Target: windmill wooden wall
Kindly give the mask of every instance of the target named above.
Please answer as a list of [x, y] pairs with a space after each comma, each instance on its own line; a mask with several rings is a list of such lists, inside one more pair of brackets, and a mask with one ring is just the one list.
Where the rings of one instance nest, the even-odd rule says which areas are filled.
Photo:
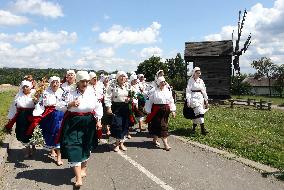
[[193, 67], [197, 66], [201, 68], [201, 73], [202, 73], [201, 77], [204, 81], [207, 89], [208, 96], [211, 98], [216, 99], [216, 98], [221, 99], [229, 98], [230, 96], [231, 79], [232, 63], [233, 47], [233, 43], [230, 39], [225, 41], [216, 41], [194, 42], [185, 42], [185, 49], [184, 58], [186, 62], [193, 62]]

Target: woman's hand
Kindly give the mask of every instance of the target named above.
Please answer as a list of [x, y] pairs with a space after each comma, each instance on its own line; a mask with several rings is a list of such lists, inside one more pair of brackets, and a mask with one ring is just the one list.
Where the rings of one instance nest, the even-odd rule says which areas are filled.
[[78, 107], [80, 104], [79, 100], [75, 100], [73, 101], [69, 103], [68, 104], [69, 109], [71, 107]]
[[112, 115], [113, 114], [111, 108], [109, 107], [107, 107], [106, 113], [110, 115]]
[[173, 119], [174, 118], [176, 117], [176, 112], [172, 112]]
[[101, 123], [101, 119], [97, 119], [96, 127], [97, 129], [101, 129], [102, 127]]
[[209, 107], [208, 101], [205, 101], [205, 109], [208, 109]]
[[187, 100], [187, 106], [190, 107], [190, 102], [191, 101]]
[[130, 99], [128, 96], [125, 100], [125, 103], [127, 103], [131, 100]]

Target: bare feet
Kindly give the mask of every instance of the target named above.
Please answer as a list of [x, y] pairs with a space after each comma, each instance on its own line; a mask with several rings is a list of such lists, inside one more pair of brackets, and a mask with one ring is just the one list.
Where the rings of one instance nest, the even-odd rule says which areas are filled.
[[166, 145], [164, 149], [167, 151], [170, 151], [171, 147], [167, 145], [167, 147]]
[[120, 144], [119, 148], [124, 151], [128, 150], [127, 149], [123, 144]]
[[82, 182], [83, 181], [76, 181], [75, 185], [74, 183], [75, 188], [79, 188], [83, 185]]
[[63, 162], [61, 160], [56, 162], [58, 166], [64, 165], [63, 164]]
[[87, 176], [86, 171], [81, 171], [81, 177], [83, 178]]
[[129, 133], [127, 136], [128, 139], [131, 139], [132, 137]]
[[119, 150], [119, 146], [115, 146], [113, 150], [116, 152], [120, 151]]
[[160, 146], [160, 143], [157, 141], [153, 140], [153, 144], [158, 147]]

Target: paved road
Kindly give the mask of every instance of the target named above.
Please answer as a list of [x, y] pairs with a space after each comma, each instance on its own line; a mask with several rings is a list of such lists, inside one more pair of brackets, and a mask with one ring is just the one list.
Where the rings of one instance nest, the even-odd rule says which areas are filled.
[[[218, 155], [184, 143], [174, 138], [170, 138], [170, 144], [174, 148], [169, 152], [153, 146], [149, 138], [145, 137], [146, 132], [138, 135], [126, 142], [128, 149], [126, 152], [117, 153], [110, 151], [108, 145], [100, 145], [91, 156], [88, 165], [88, 175], [84, 180], [84, 186], [80, 189], [97, 190], [122, 190], [126, 189], [133, 190], [149, 189], [154, 190], [170, 190], [174, 189], [187, 190], [210, 190], [221, 189], [240, 190], [246, 189], [253, 190], [277, 190], [284, 189], [284, 183], [272, 177], [263, 178], [259, 172], [238, 162], [224, 158]], [[12, 143], [7, 163], [4, 168], [4, 177], [2, 177], [0, 188], [6, 190], [19, 189], [40, 189], [44, 190], [69, 189], [73, 189], [73, 184], [74, 178], [72, 170], [65, 165], [60, 167], [55, 165], [53, 159], [47, 156], [47, 152], [39, 149], [31, 160], [22, 160], [21, 144], [15, 140]]]

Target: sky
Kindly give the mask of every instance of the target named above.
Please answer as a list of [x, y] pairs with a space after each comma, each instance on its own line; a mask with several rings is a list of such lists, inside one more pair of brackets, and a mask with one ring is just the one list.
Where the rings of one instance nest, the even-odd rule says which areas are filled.
[[252, 32], [252, 42], [247, 52], [240, 59], [241, 73], [251, 73], [255, 72], [249, 64], [253, 61], [267, 56], [276, 64], [284, 64], [284, 0], [213, 0], [109, 0], [0, 0], [0, 67], [35, 68], [65, 68], [103, 70], [109, 71], [122, 70], [129, 72], [136, 70], [139, 64], [153, 55], [162, 57], [163, 59], [174, 58], [178, 52], [183, 55], [186, 42], [210, 41], [215, 40], [230, 40], [233, 31], [237, 31], [238, 14], [239, 10], [247, 9], [248, 13], [246, 19], [241, 43], [241, 47], [248, 36]]

